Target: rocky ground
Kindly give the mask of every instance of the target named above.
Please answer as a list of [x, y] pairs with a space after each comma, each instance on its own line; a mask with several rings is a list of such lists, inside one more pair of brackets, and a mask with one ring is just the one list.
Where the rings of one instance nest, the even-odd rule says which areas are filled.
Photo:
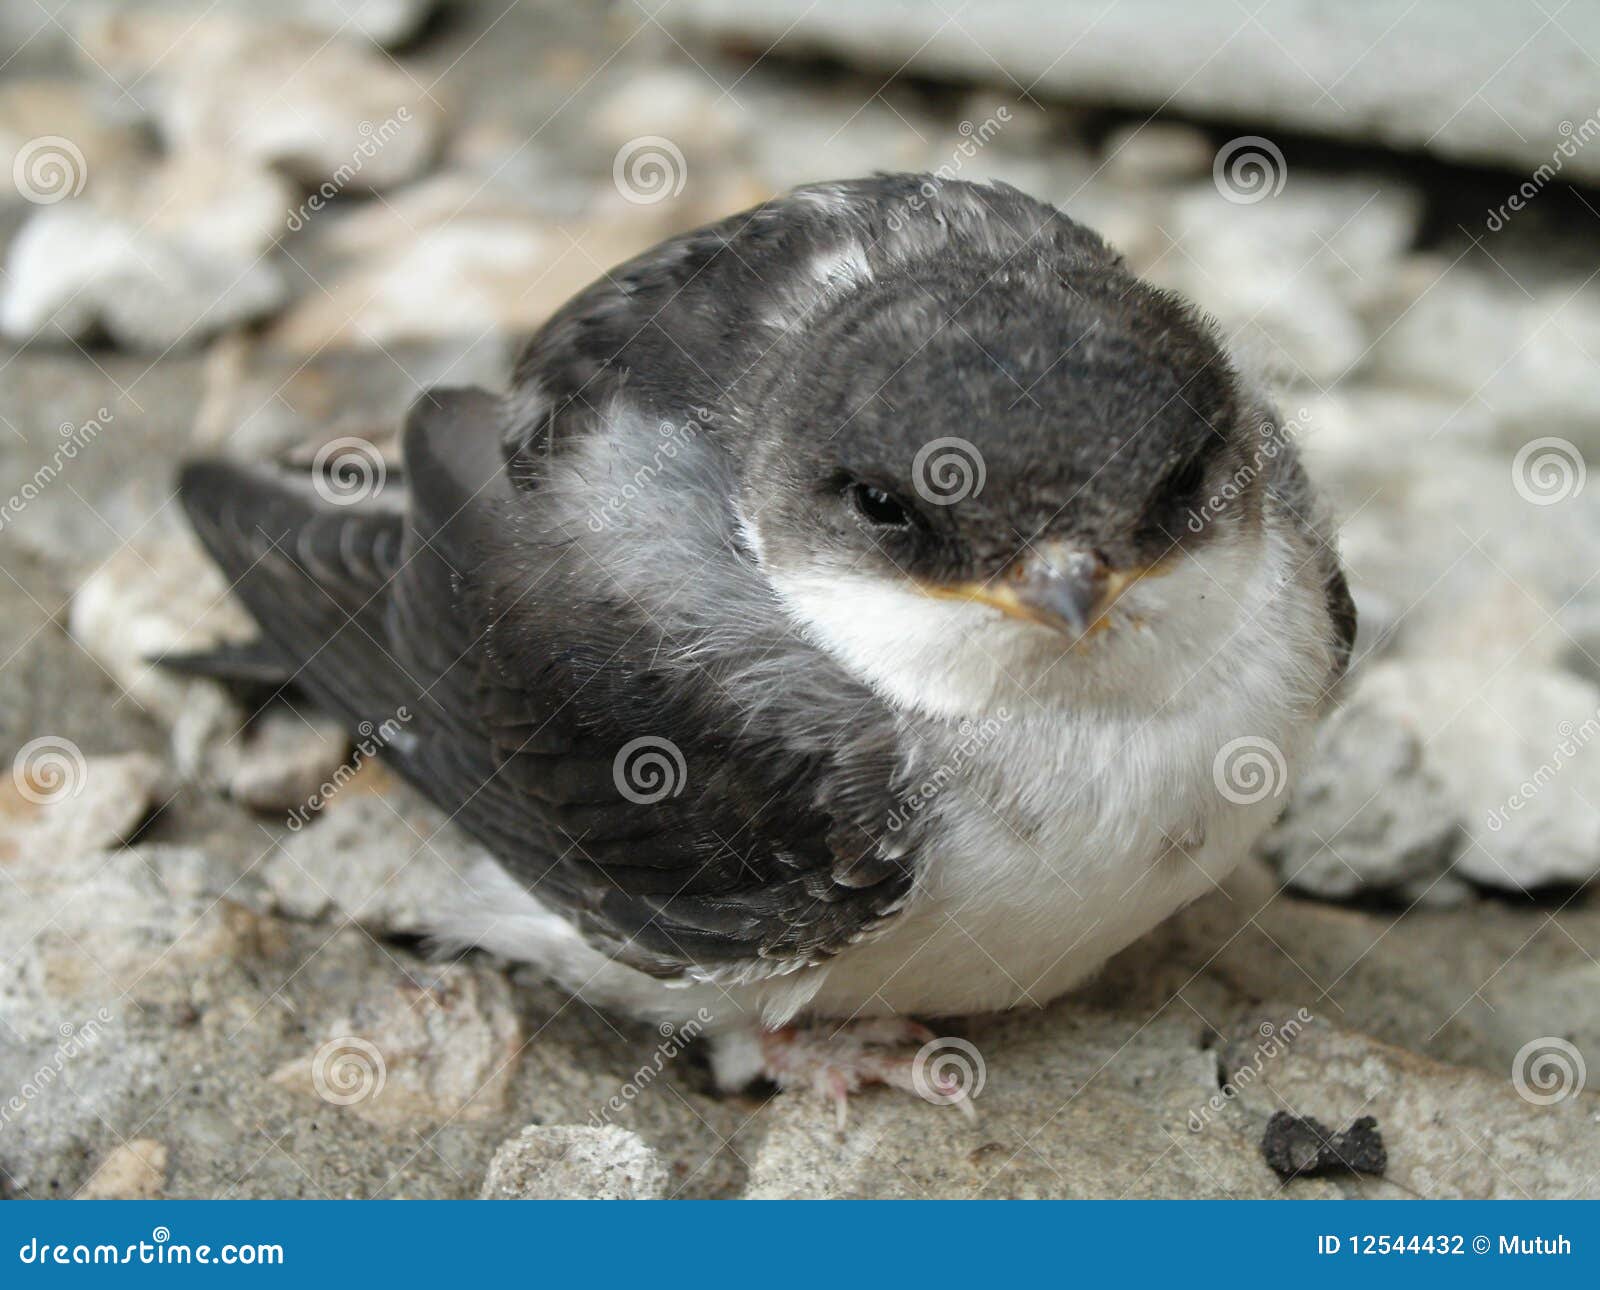
[[[1594, 1196], [1600, 1193], [1600, 1098], [1583, 1087], [1600, 1055], [1600, 666], [1600, 516], [1584, 459], [1600, 452], [1600, 231], [1590, 193], [1551, 186], [1497, 228], [1486, 218], [1524, 178], [1281, 138], [1236, 167], [1240, 133], [1034, 101], [999, 68], [989, 89], [904, 82], [705, 39], [632, 6], [296, 2], [265, 27], [246, 4], [53, 5], [1, 18], [0, 159], [15, 158], [0, 198], [0, 481], [0, 745], [14, 773], [0, 780], [0, 1190], [14, 1196]], [[1102, 230], [1140, 271], [1201, 301], [1279, 400], [1334, 507], [1363, 622], [1358, 670], [1279, 826], [1230, 883], [1118, 957], [1092, 985], [1040, 1013], [963, 1021], [944, 1040], [984, 1073], [973, 1117], [882, 1090], [858, 1097], [843, 1133], [812, 1096], [716, 1097], [693, 1037], [609, 1018], [488, 957], [432, 962], [420, 937], [473, 858], [465, 841], [336, 729], [283, 705], [255, 714], [241, 696], [150, 668], [153, 652], [225, 637], [243, 625], [172, 506], [172, 467], [187, 453], [306, 457], [341, 436], [388, 447], [399, 412], [430, 383], [501, 382], [516, 341], [575, 289], [633, 250], [796, 183], [891, 167], [1006, 179]], [[1340, 1129], [1371, 1115], [1384, 1145], [1383, 1172], [1281, 1179], [1261, 1151], [1268, 1120], [1282, 1111]], [[1246, 790], [1290, 794], [1269, 763]]]

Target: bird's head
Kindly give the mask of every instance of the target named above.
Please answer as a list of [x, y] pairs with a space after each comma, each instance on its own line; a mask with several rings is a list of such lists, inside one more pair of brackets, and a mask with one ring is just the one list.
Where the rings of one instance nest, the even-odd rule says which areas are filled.
[[759, 426], [741, 494], [741, 523], [751, 549], [799, 625], [856, 672], [902, 701], [945, 715], [967, 714], [1016, 697], [1118, 700], [1221, 643], [1240, 611], [1241, 584], [1260, 561], [1266, 455], [1278, 450], [1280, 429], [1249, 397], [1209, 329], [1186, 305], [1109, 265], [1065, 279], [1030, 266], [883, 286], [868, 282], [774, 356], [780, 366], [756, 410]]

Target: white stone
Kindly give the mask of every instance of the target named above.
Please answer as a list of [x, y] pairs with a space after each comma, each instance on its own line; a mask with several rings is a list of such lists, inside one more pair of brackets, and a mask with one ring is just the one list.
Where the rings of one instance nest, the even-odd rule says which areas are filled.
[[1292, 888], [1331, 900], [1385, 893], [1404, 902], [1448, 903], [1463, 895], [1462, 881], [1446, 872], [1461, 844], [1460, 822], [1443, 785], [1427, 767], [1418, 733], [1358, 692], [1325, 722], [1285, 816], [1262, 841], [1261, 848]]
[[753, 110], [770, 120], [782, 122], [782, 127], [756, 131], [750, 140], [756, 177], [774, 193], [805, 183], [821, 182], [883, 170], [935, 170], [952, 160], [948, 152], [935, 149], [929, 142], [933, 131], [925, 121], [915, 129], [880, 101], [861, 102], [860, 95], [813, 95], [785, 87], [775, 89], [746, 82], [736, 93]]
[[173, 729], [173, 758], [185, 778], [204, 775], [216, 748], [239, 736], [246, 716], [239, 703], [218, 682], [175, 674], [152, 661], [164, 654], [203, 650], [224, 641], [251, 640], [256, 631], [244, 608], [228, 596], [225, 580], [191, 537], [177, 537], [142, 541], [123, 547], [81, 584], [69, 609], [69, 627], [74, 637], [133, 700]]
[[1106, 172], [1121, 182], [1132, 184], [1183, 180], [1210, 172], [1215, 151], [1206, 135], [1193, 127], [1173, 122], [1149, 121], [1115, 129], [1105, 140], [1102, 150]]
[[544, 1200], [573, 1199], [629, 1200], [663, 1198], [668, 1186], [667, 1174], [654, 1151], [637, 1134], [615, 1126], [552, 1126], [532, 1125], [501, 1145], [492, 1159], [481, 1193], [482, 1199], [521, 1199]]
[[149, 1138], [135, 1138], [120, 1144], [104, 1158], [73, 1198], [83, 1200], [136, 1199], [150, 1200], [160, 1196], [166, 1180], [168, 1153], [165, 1144]]
[[27, 204], [55, 204], [128, 165], [131, 158], [142, 158], [145, 151], [136, 131], [119, 122], [109, 121], [95, 108], [90, 90], [82, 81], [59, 78], [18, 78], [0, 87], [0, 205], [25, 209]]
[[1320, 386], [1342, 377], [1367, 355], [1369, 339], [1358, 308], [1414, 236], [1420, 216], [1420, 199], [1407, 188], [1372, 179], [1330, 180], [1278, 170], [1284, 187], [1253, 202], [1230, 202], [1211, 180], [1191, 186], [1177, 199], [1166, 231], [1174, 244], [1150, 269], [1155, 280], [1189, 295], [1216, 316], [1248, 367], [1267, 373], [1275, 380], [1308, 381]]
[[388, 57], [356, 44], [337, 41], [314, 29], [215, 11], [201, 16], [135, 11], [108, 13], [84, 23], [79, 34], [86, 63], [127, 82], [137, 80], [172, 151], [220, 151], [281, 170], [310, 186], [328, 183], [336, 190], [380, 190], [417, 174], [435, 155], [442, 128], [442, 110], [423, 85]]
[[124, 347], [158, 354], [199, 343], [211, 334], [270, 313], [282, 304], [287, 290], [279, 269], [264, 257], [288, 209], [288, 193], [282, 182], [231, 157], [194, 154], [168, 160], [147, 173], [120, 183], [98, 182], [80, 199], [42, 208], [32, 215], [10, 247], [0, 308], [0, 331], [21, 342], [43, 335], [82, 340], [101, 325]]
[[87, 757], [72, 742], [43, 735], [20, 748], [0, 786], [0, 862], [80, 855], [109, 848], [127, 839], [157, 803], [165, 772], [159, 761], [143, 753]]
[[[220, 876], [222, 866], [203, 852], [187, 848], [144, 846], [100, 851], [27, 850], [6, 864], [10, 897], [0, 903], [0, 941], [9, 956], [0, 966], [0, 1026], [27, 1039], [43, 1039], [54, 1033], [63, 1019], [74, 1022], [84, 1043], [103, 1027], [124, 1024], [141, 1005], [167, 1005], [188, 999], [191, 975], [205, 964], [251, 949], [243, 909], [217, 898], [233, 884]], [[92, 1028], [88, 1023], [102, 1005], [111, 1015]]]
[[603, 147], [617, 149], [642, 136], [662, 136], [684, 150], [721, 150], [736, 143], [749, 118], [733, 99], [720, 94], [716, 85], [703, 73], [691, 67], [659, 66], [642, 70], [629, 69], [614, 78], [613, 85], [595, 107], [587, 123]]
[[[1384, 765], [1383, 741], [1362, 734], [1376, 723], [1392, 726], [1408, 751], [1383, 774], [1372, 767], [1340, 778], [1331, 771], [1312, 780], [1316, 811], [1302, 819], [1350, 820], [1357, 849], [1393, 849], [1386, 866], [1378, 855], [1351, 866], [1359, 871], [1410, 874], [1437, 870], [1437, 831], [1430, 839], [1423, 825], [1430, 804], [1446, 803], [1461, 836], [1451, 872], [1483, 886], [1514, 891], [1585, 882], [1600, 873], [1600, 688], [1571, 674], [1530, 666], [1496, 668], [1485, 662], [1441, 657], [1385, 661], [1368, 666], [1350, 700], [1364, 715], [1335, 724], [1328, 740], [1354, 739], [1351, 746], [1323, 752], [1328, 761], [1349, 765], [1367, 757]], [[1397, 853], [1422, 837], [1414, 861]], [[1379, 829], [1387, 815], [1396, 826]]]
[[348, 1013], [327, 1018], [316, 1032], [321, 1038], [314, 1048], [282, 1065], [270, 1078], [282, 1086], [380, 1126], [480, 1120], [502, 1112], [522, 1044], [521, 1029], [505, 977], [476, 964], [455, 964], [418, 976], [378, 983]]
[[[1128, 0], [1091, 13], [1049, 0], [989, 0], [979, 21], [954, 21], [942, 9], [890, 0], [856, 0], [846, 5], [818, 5], [808, 0], [677, 0], [661, 17], [675, 32], [739, 39], [755, 47], [833, 53], [870, 69], [1027, 85], [1034, 94], [1141, 111], [1163, 110], [1430, 151], [1444, 158], [1494, 163], [1524, 172], [1547, 163], [1597, 105], [1589, 51], [1600, 46], [1600, 10], [1571, 6], [1555, 22], [1538, 6], [1465, 7], [1451, 0], [1420, 0], [1399, 12], [1378, 3], [1332, 11], [1315, 0], [1283, 0], [1243, 18], [1232, 6], [1197, 5], [1188, 0]], [[1600, 151], [1591, 146], [1563, 159], [1564, 176], [1600, 177]]]
[[1393, 323], [1374, 348], [1375, 370], [1391, 381], [1431, 387], [1487, 411], [1496, 420], [1503, 445], [1513, 451], [1528, 439], [1550, 435], [1566, 436], [1586, 453], [1600, 454], [1600, 423], [1594, 415], [1595, 390], [1600, 388], [1600, 288], [1591, 283], [1561, 288], [1520, 289], [1493, 266], [1468, 259], [1440, 272]]
[[617, 218], [597, 217], [571, 230], [486, 187], [479, 176], [450, 172], [413, 186], [382, 204], [351, 212], [324, 212], [313, 226], [321, 247], [342, 267], [319, 291], [308, 294], [276, 322], [266, 336], [269, 343], [291, 352], [315, 353], [327, 346], [371, 347], [448, 337], [482, 338], [490, 332], [531, 330], [604, 270], [649, 247], [679, 221], [657, 206], [635, 208], [616, 198]]
[[68, 612], [71, 633], [136, 704], [171, 728], [172, 758], [181, 776], [218, 786], [250, 809], [284, 813], [302, 803], [344, 763], [348, 742], [337, 721], [320, 714], [298, 712], [280, 703], [250, 714], [232, 689], [215, 680], [176, 673], [155, 661], [164, 655], [200, 651], [223, 643], [251, 640], [259, 633], [247, 611], [229, 595], [225, 579], [191, 536], [147, 537], [119, 550], [81, 584]]
[[473, 897], [467, 874], [483, 853], [466, 836], [448, 825], [441, 813], [397, 780], [378, 762], [364, 761], [348, 781], [340, 773], [329, 786], [321, 812], [298, 809], [292, 819], [293, 832], [263, 860], [262, 875], [282, 911], [302, 918], [326, 917], [330, 912], [380, 933], [422, 935], [433, 931], [441, 911]]
[[302, 712], [277, 704], [251, 721], [239, 740], [220, 750], [226, 757], [227, 767], [222, 772], [229, 795], [245, 806], [261, 812], [286, 812], [302, 805], [335, 775], [345, 761], [350, 743], [338, 721], [317, 712]]
[[1600, 561], [1600, 508], [1591, 504], [1588, 491], [1540, 503], [1509, 455], [1452, 447], [1456, 429], [1468, 440], [1484, 433], [1484, 411], [1471, 405], [1449, 413], [1433, 398], [1410, 404], [1340, 398], [1341, 412], [1325, 415], [1334, 402], [1313, 403], [1307, 446], [1308, 469], [1330, 494], [1338, 524], [1338, 542], [1367, 631], [1394, 632], [1401, 650], [1433, 650], [1450, 635], [1474, 640], [1500, 662], [1515, 654], [1520, 664], [1548, 663], [1569, 647], [1564, 633], [1549, 621], [1582, 620], [1600, 593], [1591, 576]]
[[[363, 37], [383, 46], [400, 45], [415, 36], [438, 6], [438, 0], [281, 0], [271, 8], [274, 17], [303, 24], [339, 38]], [[248, 13], [260, 11], [260, 5], [253, 0], [229, 0], [230, 6]], [[196, 10], [207, 10], [216, 7], [208, 0], [186, 0]]]

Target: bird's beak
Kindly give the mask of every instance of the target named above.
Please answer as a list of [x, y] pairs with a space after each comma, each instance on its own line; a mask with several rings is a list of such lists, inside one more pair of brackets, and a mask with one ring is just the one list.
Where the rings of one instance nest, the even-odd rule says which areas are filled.
[[1003, 576], [1002, 582], [1021, 617], [1066, 631], [1075, 637], [1083, 635], [1098, 617], [1104, 606], [1109, 570], [1104, 560], [1093, 552], [1058, 548], [1030, 551]]
[[1043, 625], [1076, 639], [1102, 624], [1105, 611], [1141, 573], [1114, 571], [1094, 552], [1066, 544], [1050, 543], [1031, 548], [993, 580], [939, 585], [924, 584], [922, 589], [928, 594], [980, 603], [999, 610], [1010, 617]]

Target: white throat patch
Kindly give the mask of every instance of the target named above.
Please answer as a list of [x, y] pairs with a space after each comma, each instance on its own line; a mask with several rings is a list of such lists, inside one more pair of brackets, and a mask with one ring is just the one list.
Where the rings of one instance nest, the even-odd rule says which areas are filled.
[[1078, 642], [1045, 628], [1009, 618], [990, 606], [924, 595], [906, 580], [859, 572], [769, 570], [769, 579], [802, 632], [897, 707], [941, 719], [975, 716], [1001, 707], [1138, 705], [1168, 693], [1198, 671], [1238, 633], [1254, 638], [1269, 629], [1264, 613], [1272, 597], [1281, 593], [1289, 553], [1270, 540], [1262, 543], [1217, 544], [1196, 556], [1181, 555], [1170, 572], [1134, 583], [1109, 612], [1106, 624]]

